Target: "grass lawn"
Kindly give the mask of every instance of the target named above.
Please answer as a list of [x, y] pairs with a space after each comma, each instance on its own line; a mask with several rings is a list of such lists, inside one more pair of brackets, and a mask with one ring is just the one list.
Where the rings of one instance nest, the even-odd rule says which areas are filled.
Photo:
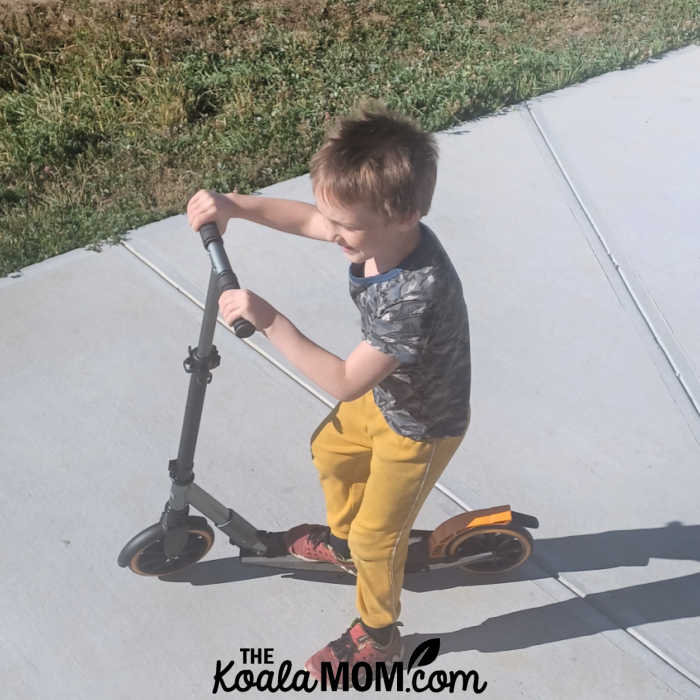
[[308, 160], [321, 141], [325, 116], [344, 113], [362, 96], [378, 97], [418, 120], [425, 129], [436, 131], [608, 71], [631, 66], [700, 39], [700, 2], [693, 0], [204, 0], [0, 0], [0, 276], [77, 247], [117, 242], [127, 230], [184, 211], [188, 199], [199, 188], [247, 192], [308, 172]]

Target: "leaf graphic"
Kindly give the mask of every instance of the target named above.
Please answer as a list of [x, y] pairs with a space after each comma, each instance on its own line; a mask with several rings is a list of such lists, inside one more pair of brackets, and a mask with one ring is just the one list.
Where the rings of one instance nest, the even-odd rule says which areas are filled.
[[416, 662], [418, 666], [426, 666], [433, 662], [438, 657], [440, 646], [440, 638], [431, 638], [422, 643], [415, 649], [410, 658], [407, 670], [409, 673]]

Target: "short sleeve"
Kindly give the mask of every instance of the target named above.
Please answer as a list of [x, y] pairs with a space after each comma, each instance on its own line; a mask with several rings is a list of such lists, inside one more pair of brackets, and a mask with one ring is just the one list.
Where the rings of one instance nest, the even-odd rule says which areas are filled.
[[401, 300], [383, 308], [377, 316], [369, 322], [365, 332], [365, 340], [373, 347], [384, 353], [397, 358], [402, 365], [414, 364], [419, 361], [427, 344], [432, 326], [432, 313], [428, 303], [424, 298], [417, 300]]

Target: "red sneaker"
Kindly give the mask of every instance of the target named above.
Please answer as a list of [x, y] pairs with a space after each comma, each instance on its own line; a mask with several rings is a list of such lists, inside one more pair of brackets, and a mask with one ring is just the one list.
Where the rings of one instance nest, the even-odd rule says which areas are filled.
[[383, 662], [388, 665], [401, 660], [403, 653], [403, 647], [398, 629], [395, 625], [388, 645], [381, 646], [368, 634], [363, 625], [360, 618], [357, 618], [340, 638], [330, 643], [311, 657], [305, 664], [305, 668], [314, 679], [321, 680], [321, 662], [330, 662], [334, 676], [337, 672], [339, 663], [343, 661], [348, 662], [348, 678], [351, 679], [353, 666], [360, 662], [365, 662], [374, 668], [376, 663]]
[[328, 526], [308, 524], [303, 524], [290, 529], [285, 535], [285, 540], [289, 553], [298, 558], [308, 561], [323, 561], [332, 563], [348, 573], [354, 575], [358, 574], [352, 559], [347, 559], [337, 554], [329, 543], [330, 530]]

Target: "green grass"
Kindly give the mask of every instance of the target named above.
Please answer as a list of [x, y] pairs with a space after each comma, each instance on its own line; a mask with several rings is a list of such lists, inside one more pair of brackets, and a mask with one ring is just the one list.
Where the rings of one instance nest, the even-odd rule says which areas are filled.
[[362, 96], [382, 97], [391, 107], [415, 117], [425, 129], [435, 131], [611, 70], [633, 66], [661, 53], [696, 42], [700, 36], [700, 3], [696, 0], [323, 0], [90, 0], [0, 0], [0, 276], [76, 247], [115, 243], [126, 230], [184, 211], [188, 198], [200, 188], [246, 192], [307, 172], [309, 159], [322, 140], [324, 117], [345, 112]]

